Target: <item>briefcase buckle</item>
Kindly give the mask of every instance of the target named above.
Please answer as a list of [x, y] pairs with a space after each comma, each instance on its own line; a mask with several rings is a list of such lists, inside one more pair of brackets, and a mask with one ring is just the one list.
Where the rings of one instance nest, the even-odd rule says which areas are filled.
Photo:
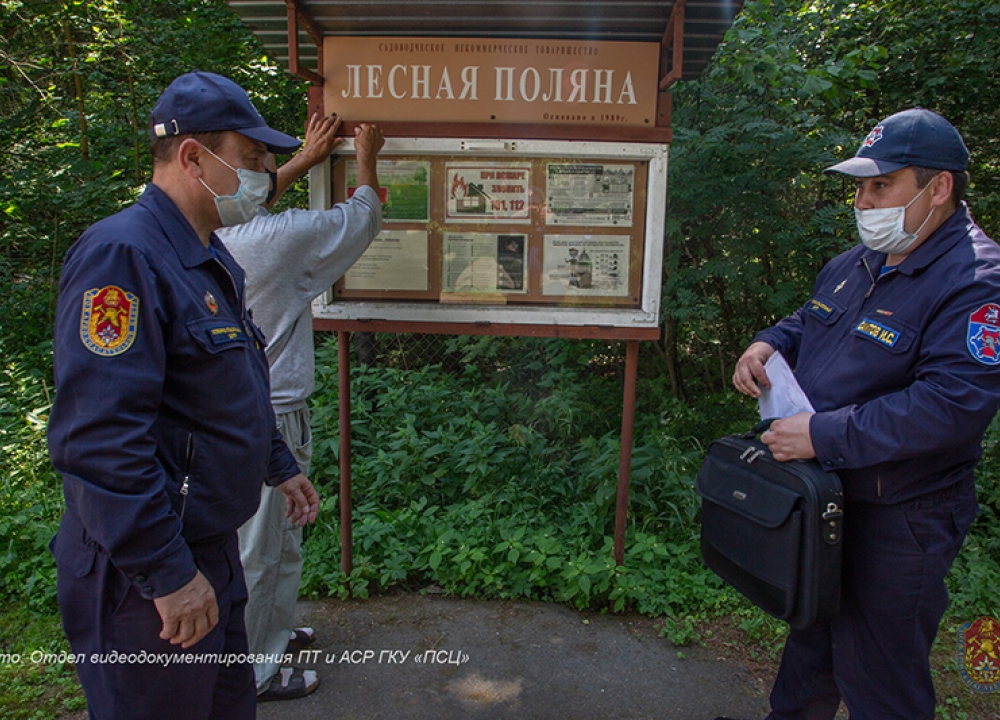
[[824, 530], [824, 540], [829, 544], [835, 544], [840, 540], [841, 526], [840, 522], [843, 516], [843, 512], [835, 502], [830, 502], [821, 517], [827, 526]]

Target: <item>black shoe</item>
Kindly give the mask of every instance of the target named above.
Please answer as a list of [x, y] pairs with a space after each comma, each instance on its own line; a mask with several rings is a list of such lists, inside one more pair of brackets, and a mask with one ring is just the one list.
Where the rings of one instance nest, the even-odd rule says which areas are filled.
[[314, 670], [295, 667], [283, 667], [271, 679], [266, 690], [257, 694], [257, 701], [262, 702], [293, 699], [303, 697], [315, 691], [320, 683], [319, 677]]

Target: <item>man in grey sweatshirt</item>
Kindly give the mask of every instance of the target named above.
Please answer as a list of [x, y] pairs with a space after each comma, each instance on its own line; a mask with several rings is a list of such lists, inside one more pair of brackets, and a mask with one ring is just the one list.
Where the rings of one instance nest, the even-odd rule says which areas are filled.
[[[332, 286], [363, 253], [381, 229], [382, 212], [377, 175], [377, 155], [385, 142], [381, 131], [374, 125], [362, 124], [356, 129], [355, 144], [358, 166], [358, 188], [351, 198], [324, 211], [291, 209], [275, 214], [262, 213], [248, 223], [216, 232], [246, 272], [246, 302], [267, 339], [266, 353], [271, 373], [271, 401], [282, 436], [295, 457], [303, 474], [308, 475], [312, 451], [307, 401], [314, 387], [314, 355], [311, 301]], [[280, 665], [279, 660], [297, 633], [306, 642], [313, 640], [307, 629], [294, 630], [293, 621], [302, 568], [301, 527], [286, 520], [286, 501], [282, 495], [266, 486], [257, 513], [239, 531], [240, 549], [249, 595], [245, 616], [250, 652], [268, 661], [254, 666], [259, 701], [297, 698], [313, 692], [320, 683], [314, 671]], [[304, 147], [277, 170], [271, 204], [309, 169], [325, 161], [341, 139], [337, 137], [340, 118], [314, 116], [308, 121]]]

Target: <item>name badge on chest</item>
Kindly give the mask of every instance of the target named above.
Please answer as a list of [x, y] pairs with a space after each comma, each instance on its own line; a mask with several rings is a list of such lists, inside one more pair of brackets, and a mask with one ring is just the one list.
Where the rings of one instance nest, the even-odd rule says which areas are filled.
[[895, 348], [901, 337], [901, 331], [888, 326], [883, 323], [877, 322], [868, 318], [863, 318], [855, 327], [853, 332], [882, 346], [888, 349]]

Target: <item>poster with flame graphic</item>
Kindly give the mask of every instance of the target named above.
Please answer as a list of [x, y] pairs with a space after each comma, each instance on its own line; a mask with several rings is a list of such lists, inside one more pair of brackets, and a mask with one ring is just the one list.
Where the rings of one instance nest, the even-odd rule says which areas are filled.
[[529, 197], [531, 165], [526, 163], [490, 162], [478, 164], [456, 163], [446, 165], [446, 198], [445, 223], [530, 223]]

